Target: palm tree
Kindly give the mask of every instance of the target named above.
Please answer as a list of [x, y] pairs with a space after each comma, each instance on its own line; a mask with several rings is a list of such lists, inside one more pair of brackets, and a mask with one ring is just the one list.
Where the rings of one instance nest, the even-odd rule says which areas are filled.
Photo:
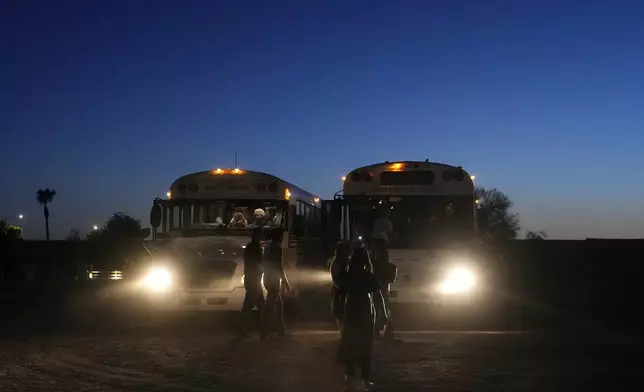
[[508, 196], [495, 188], [492, 189], [476, 188], [477, 208], [477, 215], [479, 230], [480, 233], [485, 235], [494, 239], [512, 239], [516, 238], [520, 229], [519, 218], [517, 214], [510, 211], [513, 203]]
[[40, 204], [44, 206], [44, 213], [46, 228], [46, 238], [49, 242], [50, 237], [49, 228], [49, 210], [47, 205], [53, 202], [54, 196], [56, 195], [56, 191], [52, 189], [47, 188], [45, 189], [39, 189], [37, 192], [37, 200]]

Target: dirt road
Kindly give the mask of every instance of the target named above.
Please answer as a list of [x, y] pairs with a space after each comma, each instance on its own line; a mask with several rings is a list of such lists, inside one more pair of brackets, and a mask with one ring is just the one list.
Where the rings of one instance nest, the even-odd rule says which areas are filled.
[[[299, 331], [290, 340], [259, 342], [255, 339], [239, 340], [227, 335], [210, 336], [201, 332], [193, 334], [145, 336], [77, 337], [45, 337], [2, 343], [0, 354], [0, 391], [11, 391], [229, 391], [322, 392], [339, 391], [342, 378], [342, 368], [333, 361], [338, 337], [335, 333], [316, 331]], [[514, 391], [644, 391], [640, 375], [641, 349], [629, 344], [578, 339], [573, 341], [530, 334], [498, 333], [428, 332], [400, 333], [401, 344], [390, 345], [376, 344], [374, 380], [381, 391]]]

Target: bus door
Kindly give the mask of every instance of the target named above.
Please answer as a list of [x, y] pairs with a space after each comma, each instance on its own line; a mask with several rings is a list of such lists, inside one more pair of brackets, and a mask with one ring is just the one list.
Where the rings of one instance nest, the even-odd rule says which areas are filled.
[[345, 218], [348, 217], [348, 211], [344, 200], [340, 199], [322, 201], [322, 225], [324, 229], [324, 240], [326, 244], [334, 246], [339, 240], [346, 239], [348, 232], [348, 220]]

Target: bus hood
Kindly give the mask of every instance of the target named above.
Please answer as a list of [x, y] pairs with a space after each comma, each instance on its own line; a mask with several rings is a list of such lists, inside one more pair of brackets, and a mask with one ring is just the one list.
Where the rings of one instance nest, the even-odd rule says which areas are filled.
[[244, 249], [249, 239], [237, 236], [209, 236], [203, 237], [181, 238], [174, 240], [171, 246], [173, 250], [181, 259], [182, 280], [186, 288], [195, 289], [228, 289], [235, 285], [241, 278], [243, 267], [243, 259]]

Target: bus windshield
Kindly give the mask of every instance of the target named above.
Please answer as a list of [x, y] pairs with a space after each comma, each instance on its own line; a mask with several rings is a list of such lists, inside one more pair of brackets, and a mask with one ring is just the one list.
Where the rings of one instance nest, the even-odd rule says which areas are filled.
[[250, 229], [256, 227], [284, 227], [285, 223], [285, 214], [287, 206], [287, 202], [283, 201], [247, 200], [213, 200], [202, 203], [199, 208], [199, 212], [195, 217], [195, 224], [205, 223], [221, 228]]
[[390, 248], [429, 248], [443, 246], [450, 242], [462, 240], [474, 234], [474, 213], [473, 196], [405, 196], [403, 197], [377, 198], [370, 198], [351, 203], [353, 220], [358, 235], [368, 239], [377, 236], [386, 236]]

